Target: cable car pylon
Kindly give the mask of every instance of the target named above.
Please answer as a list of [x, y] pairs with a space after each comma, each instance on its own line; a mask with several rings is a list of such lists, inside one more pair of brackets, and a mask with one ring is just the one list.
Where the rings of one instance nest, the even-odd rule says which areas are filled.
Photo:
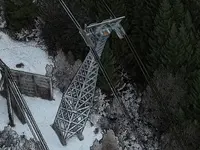
[[61, 4], [65, 10], [76, 26], [85, 42], [90, 49], [90, 50], [84, 61], [65, 92], [64, 93], [60, 104], [54, 121], [52, 127], [58, 136], [62, 145], [67, 145], [67, 140], [73, 136], [78, 134], [82, 134], [83, 130], [88, 119], [93, 102], [97, 79], [99, 67], [99, 62], [96, 60], [101, 57], [104, 47], [112, 31], [115, 31], [120, 39], [124, 37], [124, 31], [120, 24], [120, 23], [125, 17], [123, 16], [118, 18], [110, 19], [105, 20], [99, 23], [94, 23], [89, 25], [85, 25], [84, 29], [82, 29], [78, 22], [75, 18], [70, 10], [63, 1], [64, 0], [59, 0]]

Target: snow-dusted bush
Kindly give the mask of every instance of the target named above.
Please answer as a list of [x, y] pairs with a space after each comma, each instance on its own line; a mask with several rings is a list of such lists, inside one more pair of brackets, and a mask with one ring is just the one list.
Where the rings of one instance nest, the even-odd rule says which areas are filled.
[[6, 22], [4, 14], [3, 3], [3, 1], [1, 0], [0, 3], [0, 29], [3, 28], [7, 27], [6, 26]]
[[66, 89], [72, 80], [74, 76], [81, 64], [81, 61], [79, 60], [75, 61], [73, 65], [69, 64], [68, 60], [67, 60], [65, 55], [62, 50], [59, 50], [57, 56], [55, 57], [54, 66], [53, 74], [55, 78], [54, 86], [58, 87], [62, 92]]
[[0, 150], [36, 150], [40, 149], [38, 147], [38, 143], [33, 140], [34, 139], [29, 139], [29, 140], [23, 135], [19, 136], [10, 126], [6, 126], [8, 127], [5, 127], [3, 131], [0, 131]]
[[33, 29], [25, 29], [23, 28], [19, 31], [15, 33], [16, 39], [17, 40], [21, 41], [25, 41], [27, 42], [33, 40], [40, 44], [42, 40], [40, 37], [41, 32], [40, 27], [41, 29], [40, 25], [41, 27], [40, 23], [41, 25], [39, 18], [37, 18], [34, 20], [34, 24], [32, 28]]
[[157, 138], [154, 134], [152, 128], [147, 125], [143, 122], [143, 117], [142, 119], [139, 115], [139, 110], [141, 102], [141, 99], [138, 94], [137, 94], [135, 85], [127, 84], [125, 84], [120, 88], [118, 90], [121, 96], [121, 98], [132, 119], [123, 114], [125, 113], [123, 109], [119, 103], [114, 99], [116, 98], [109, 98], [104, 94], [102, 94], [101, 90], [97, 90], [97, 92], [94, 101], [94, 106], [95, 104], [93, 111], [97, 113], [102, 116], [98, 122], [102, 130], [102, 131], [106, 132], [107, 130], [112, 129], [117, 137], [118, 137], [119, 142], [120, 150], [142, 150], [143, 148], [150, 149], [154, 149], [158, 148], [158, 142]]

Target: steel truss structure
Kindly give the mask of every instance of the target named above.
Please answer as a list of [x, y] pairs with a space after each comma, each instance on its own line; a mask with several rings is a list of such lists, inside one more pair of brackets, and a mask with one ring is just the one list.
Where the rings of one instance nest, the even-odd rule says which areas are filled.
[[[52, 123], [52, 127], [58, 136], [62, 144], [62, 145], [66, 145], [67, 140], [71, 137], [76, 134], [81, 134], [84, 128], [86, 123], [93, 103], [93, 99], [95, 91], [98, 73], [99, 68], [98, 64], [94, 58], [91, 49], [75, 76], [65, 93], [64, 93], [53, 124]], [[85, 41], [88, 46], [96, 51], [100, 58], [107, 40], [109, 37], [111, 32], [114, 30], [119, 37], [123, 39], [124, 31], [121, 27], [120, 23], [124, 17], [120, 17], [118, 18], [106, 20], [100, 23], [96, 23], [85, 27], [85, 30], [79, 29], [81, 35]]]

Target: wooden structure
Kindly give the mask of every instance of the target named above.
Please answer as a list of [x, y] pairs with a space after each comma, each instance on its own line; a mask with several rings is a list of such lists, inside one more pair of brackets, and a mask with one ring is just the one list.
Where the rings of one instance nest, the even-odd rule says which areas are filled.
[[53, 99], [52, 86], [52, 82], [51, 78], [48, 77], [43, 75], [35, 74], [27, 72], [10, 69], [11, 73], [12, 77], [13, 75], [14, 80], [19, 88], [21, 93], [27, 95], [27, 96], [36, 97], [40, 97], [44, 99], [51, 100]]
[[[43, 75], [35, 74], [27, 72], [10, 69], [10, 72], [12, 76], [14, 81], [18, 87], [21, 93], [28, 96], [35, 97], [40, 97], [44, 99], [51, 100], [53, 99], [52, 88], [52, 82], [51, 78], [48, 77]], [[16, 94], [12, 88], [13, 87], [7, 86], [9, 85], [7, 80], [5, 72], [1, 72], [4, 79], [4, 90], [2, 93], [7, 100], [7, 101], [9, 116], [10, 123], [8, 123], [12, 126], [14, 126], [14, 120], [12, 116], [13, 114], [12, 110], [13, 110], [18, 118], [21, 122], [23, 124], [25, 124], [26, 123], [24, 115], [18, 107], [17, 103], [16, 103], [19, 98]]]

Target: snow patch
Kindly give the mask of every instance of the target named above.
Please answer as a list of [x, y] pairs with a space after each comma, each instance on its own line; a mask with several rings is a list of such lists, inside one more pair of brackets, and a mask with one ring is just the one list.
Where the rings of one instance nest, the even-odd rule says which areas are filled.
[[[52, 64], [52, 62], [48, 57], [47, 53], [39, 48], [34, 46], [35, 45], [34, 42], [27, 43], [17, 42], [12, 40], [9, 36], [2, 32], [0, 32], [0, 59], [1, 59], [12, 69], [14, 69], [28, 72], [40, 74], [45, 75], [46, 71], [45, 68], [46, 64]], [[24, 68], [18, 68], [17, 69], [16, 64], [20, 64], [18, 63], [22, 63], [24, 64]]]

